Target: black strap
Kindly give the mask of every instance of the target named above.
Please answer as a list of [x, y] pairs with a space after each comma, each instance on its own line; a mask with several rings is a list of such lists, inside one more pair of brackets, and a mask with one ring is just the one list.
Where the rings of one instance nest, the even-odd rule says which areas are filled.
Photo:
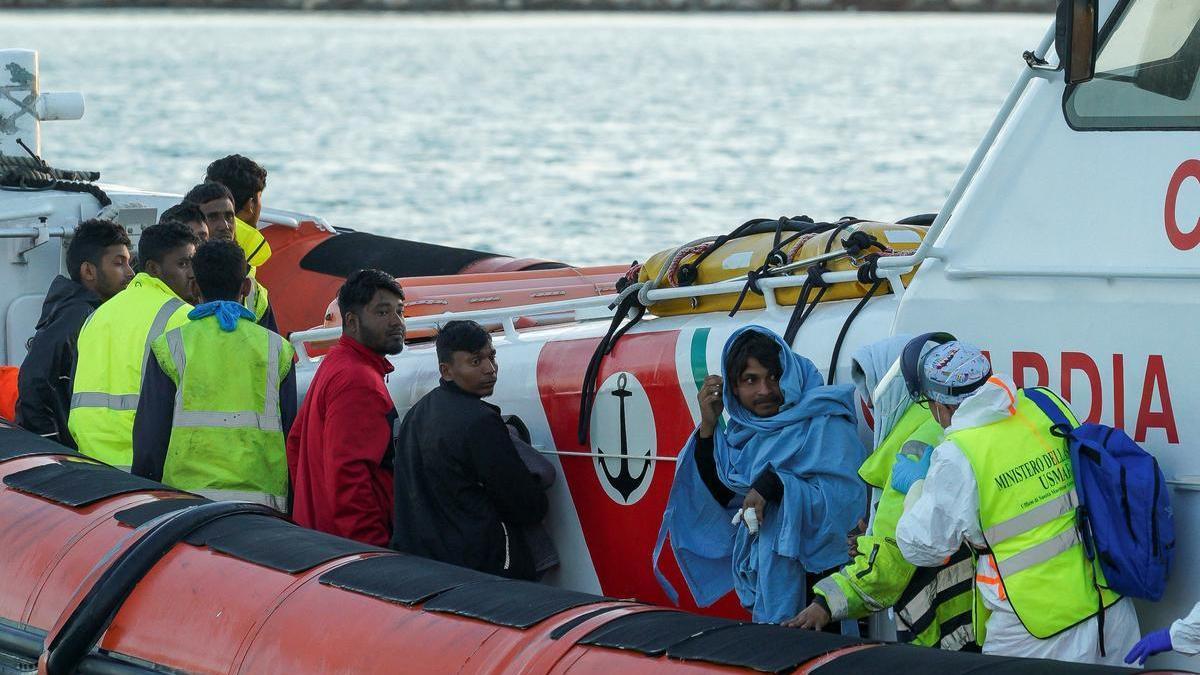
[[807, 233], [803, 232], [794, 233], [786, 239], [782, 239], [783, 228], [788, 221], [784, 216], [777, 220], [772, 249], [767, 253], [762, 264], [757, 268], [746, 273], [747, 280], [739, 294], [728, 316], [733, 317], [740, 309], [748, 293], [752, 292], [760, 296], [764, 294], [758, 283], [760, 279], [772, 276], [772, 268], [787, 263], [787, 257], [783, 252], [786, 247], [798, 238]]
[[765, 262], [760, 267], [746, 272], [747, 280], [737, 298], [728, 315], [729, 317], [733, 317], [740, 309], [749, 291], [759, 295], [764, 295], [758, 283], [759, 279], [770, 276], [769, 267], [769, 263]]
[[848, 236], [842, 243], [844, 247], [849, 255], [856, 258], [862, 256], [868, 249], [875, 248], [883, 252], [887, 248], [878, 241], [876, 237], [864, 231], [856, 231]]
[[835, 383], [836, 368], [844, 340], [852, 323], [867, 303], [879, 289], [883, 282], [877, 279], [863, 296], [845, 320], [835, 343], [827, 376], [827, 384], [831, 385]]
[[755, 225], [769, 221], [772, 219], [756, 218], [745, 222], [727, 234], [718, 236], [714, 241], [691, 262], [680, 266], [677, 272], [677, 286], [690, 286], [698, 280], [698, 271], [701, 264], [708, 256], [730, 240], [740, 237]]
[[[603, 359], [615, 346], [618, 340], [644, 317], [647, 308], [639, 302], [637, 290], [631, 290], [618, 304], [613, 318], [607, 331], [598, 344], [588, 364], [582, 384], [577, 432], [577, 437], [580, 444], [587, 443], [590, 431], [590, 418], [595, 399], [598, 376]], [[635, 314], [628, 316], [631, 311]]]
[[266, 239], [264, 238], [258, 245], [250, 254], [246, 256], [246, 260], [248, 261], [254, 258], [257, 254], [267, 243]]
[[[807, 278], [803, 285], [784, 334], [785, 342], [790, 346], [793, 342], [799, 330], [813, 310], [820, 302], [827, 290], [832, 285], [822, 279], [822, 275], [827, 271], [827, 267], [824, 263], [811, 266], [807, 269]], [[813, 289], [819, 289], [815, 297], [810, 302], [809, 297]]]

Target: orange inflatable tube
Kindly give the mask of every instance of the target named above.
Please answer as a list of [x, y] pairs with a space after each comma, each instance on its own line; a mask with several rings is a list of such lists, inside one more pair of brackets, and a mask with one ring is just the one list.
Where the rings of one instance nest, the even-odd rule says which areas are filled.
[[648, 673], [668, 669], [690, 673], [757, 671], [819, 673], [946, 671], [942, 675], [988, 666], [993, 673], [1026, 673], [1033, 661], [954, 654], [720, 619], [498, 577], [376, 548], [298, 527], [264, 506], [235, 502], [211, 502], [95, 463], [35, 435], [5, 426], [0, 429], [0, 636], [0, 664], [53, 675], [76, 672], [146, 674], [165, 670], [204, 673]]

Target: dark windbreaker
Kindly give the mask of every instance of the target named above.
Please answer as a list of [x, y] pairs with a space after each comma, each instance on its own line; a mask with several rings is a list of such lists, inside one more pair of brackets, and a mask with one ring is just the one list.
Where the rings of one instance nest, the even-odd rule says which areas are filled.
[[510, 578], [535, 579], [536, 569], [524, 532], [526, 526], [541, 523], [547, 511], [547, 497], [517, 453], [498, 408], [444, 380], [441, 385], [422, 398], [406, 415], [397, 439], [394, 471], [395, 479], [392, 547], [398, 550]]
[[49, 437], [71, 448], [77, 447], [68, 430], [67, 424], [79, 333], [86, 319], [103, 302], [96, 294], [61, 274], [54, 279], [47, 293], [34, 337], [30, 340], [28, 354], [21, 365], [18, 377], [19, 394], [16, 409], [16, 424], [28, 430]]

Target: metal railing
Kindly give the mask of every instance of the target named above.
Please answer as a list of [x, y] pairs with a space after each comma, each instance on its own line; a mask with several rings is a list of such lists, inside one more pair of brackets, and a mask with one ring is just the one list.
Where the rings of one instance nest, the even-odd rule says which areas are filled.
[[[644, 284], [635, 284], [627, 288], [619, 296], [606, 295], [536, 304], [458, 312], [450, 312], [406, 318], [406, 326], [410, 329], [435, 328], [451, 320], [472, 320], [487, 325], [499, 324], [506, 338], [515, 341], [521, 339], [516, 320], [550, 314], [571, 314], [574, 321], [611, 318], [619, 301], [628, 294], [637, 293], [641, 302], [648, 307], [663, 301], [740, 293], [745, 286], [746, 281], [730, 280], [693, 286], [653, 289]], [[758, 285], [763, 292], [765, 307], [768, 311], [777, 311], [781, 306], [775, 294], [778, 290], [803, 286], [809, 278], [805, 275], [760, 278]], [[342, 327], [330, 327], [292, 333], [290, 339], [302, 364], [311, 360], [306, 343], [332, 341], [341, 335]], [[887, 281], [896, 296], [902, 297], [906, 287], [900, 277], [912, 271], [913, 266], [880, 270], [879, 277]], [[857, 270], [827, 272], [822, 278], [830, 283], [858, 282]]]
[[[523, 317], [530, 317], [548, 314], [572, 314], [575, 321], [591, 318], [611, 317], [612, 311], [607, 307], [614, 300], [612, 294], [584, 298], [510, 307], [444, 313], [405, 318], [407, 329], [435, 328], [451, 320], [470, 320], [485, 324], [499, 324], [507, 338], [515, 340], [520, 336], [515, 321]], [[342, 327], [330, 327], [292, 333], [290, 339], [302, 363], [310, 358], [305, 343], [327, 341], [337, 339], [342, 333]]]

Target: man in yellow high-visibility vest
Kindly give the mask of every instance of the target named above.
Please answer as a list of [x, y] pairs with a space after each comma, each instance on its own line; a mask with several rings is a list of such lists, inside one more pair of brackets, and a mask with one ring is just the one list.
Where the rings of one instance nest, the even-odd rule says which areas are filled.
[[[1138, 619], [1131, 601], [1107, 590], [1102, 570], [1088, 559], [1075, 522], [1078, 503], [1066, 440], [1051, 434], [1052, 420], [1004, 375], [995, 375], [981, 350], [941, 333], [920, 335], [903, 351], [902, 368], [911, 393], [946, 431], [942, 444], [918, 457], [899, 455], [893, 468], [891, 487], [907, 494], [905, 510], [896, 527], [896, 540], [905, 559], [918, 566], [938, 566], [965, 542], [977, 552], [976, 589], [983, 602], [976, 612], [978, 634], [984, 635], [983, 653], [1118, 665], [1139, 637]], [[1075, 418], [1065, 404], [1060, 406], [1065, 416]], [[984, 629], [981, 615], [990, 613]]]
[[252, 268], [258, 268], [272, 256], [270, 247], [257, 228], [263, 208], [263, 194], [266, 184], [267, 170], [258, 163], [240, 154], [233, 154], [214, 161], [207, 167], [205, 181], [223, 184], [232, 193], [235, 211], [236, 240], [243, 249]]
[[191, 229], [175, 220], [145, 228], [137, 245], [141, 269], [126, 288], [99, 307], [89, 318], [80, 332], [68, 423], [69, 431], [83, 454], [127, 470], [132, 462], [132, 438], [135, 412], [138, 406], [142, 374], [153, 340], [167, 331], [187, 323], [194, 289], [191, 263], [197, 240]]
[[155, 339], [143, 379], [133, 438], [133, 473], [214, 499], [238, 499], [265, 504], [286, 511], [288, 478], [285, 439], [296, 413], [296, 392], [292, 345], [277, 334], [255, 324], [252, 313], [240, 303], [250, 287], [244, 252], [233, 242], [215, 239], [197, 249], [194, 267], [202, 302], [188, 314], [190, 322]]
[[[195, 204], [203, 215], [212, 239], [217, 240], [235, 241], [246, 253], [248, 261], [251, 257], [250, 248], [256, 251], [254, 258], [265, 262], [264, 254], [270, 256], [270, 249], [262, 235], [238, 219], [233, 195], [222, 183], [206, 182], [193, 187], [185, 196], [185, 202]], [[274, 313], [269, 303], [267, 289], [255, 280], [256, 267], [251, 265], [250, 277], [251, 289], [243, 304], [254, 313], [258, 324], [269, 330], [277, 331]], [[248, 228], [259, 243], [255, 246], [252, 239], [244, 237], [240, 234]]]

